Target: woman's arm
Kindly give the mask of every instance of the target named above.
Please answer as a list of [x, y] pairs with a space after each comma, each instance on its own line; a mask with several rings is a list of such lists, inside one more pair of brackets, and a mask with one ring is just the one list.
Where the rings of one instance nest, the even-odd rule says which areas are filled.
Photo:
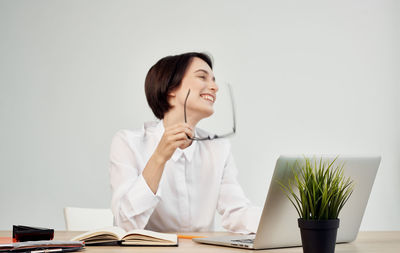
[[110, 153], [110, 180], [112, 192], [112, 209], [114, 217], [114, 225], [121, 227], [128, 231], [134, 229], [143, 229], [146, 225], [154, 209], [159, 201], [159, 196], [154, 194], [149, 187], [143, 177], [141, 172], [144, 165], [144, 147], [140, 147], [133, 144], [131, 140], [133, 138], [131, 133], [127, 131], [119, 131], [113, 138]]
[[191, 141], [186, 136], [193, 136], [193, 132], [191, 127], [187, 123], [182, 123], [169, 127], [167, 127], [156, 149], [146, 165], [143, 171], [143, 176], [153, 193], [157, 192], [158, 187], [164, 168], [165, 164], [171, 157], [177, 148], [180, 147], [182, 148], [186, 146], [190, 145]]
[[[110, 156], [111, 167], [110, 168], [110, 178], [112, 190], [112, 208], [116, 225], [128, 230], [137, 229], [143, 229], [147, 224], [149, 219], [160, 199], [158, 192], [158, 187], [164, 168], [165, 164], [170, 158], [178, 146], [184, 145], [187, 140], [186, 133], [183, 138], [182, 130], [192, 136], [191, 130], [183, 130], [188, 127], [177, 126], [170, 129], [166, 130], [156, 149], [148, 161], [143, 161], [144, 155], [144, 147], [138, 147], [133, 145], [125, 131], [120, 131], [114, 136], [111, 147]], [[142, 170], [143, 164], [146, 164]]]
[[232, 232], [243, 233], [255, 233], [258, 227], [259, 220], [261, 216], [262, 209], [252, 204], [247, 198], [237, 180], [237, 176], [238, 172], [230, 149], [228, 155], [225, 165], [221, 183], [217, 206], [217, 210], [222, 217], [222, 226], [226, 229]]

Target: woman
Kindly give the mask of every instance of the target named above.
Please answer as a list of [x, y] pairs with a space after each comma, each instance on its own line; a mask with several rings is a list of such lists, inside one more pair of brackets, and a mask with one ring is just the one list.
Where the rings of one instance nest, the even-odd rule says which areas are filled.
[[[213, 114], [213, 107], [218, 89], [212, 69], [211, 57], [201, 53], [186, 53], [179, 55], [166, 57], [160, 60], [149, 70], [145, 82], [145, 90], [148, 103], [154, 114], [161, 121], [145, 123], [143, 129], [137, 131], [121, 130], [114, 136], [111, 147], [111, 163], [110, 174], [112, 190], [112, 208], [116, 225], [128, 230], [137, 229], [147, 229], [157, 231], [213, 231], [215, 211], [222, 215], [222, 226], [232, 232], [247, 233], [256, 232], [261, 212], [260, 208], [251, 205], [237, 181], [237, 170], [231, 153], [230, 142], [226, 139], [219, 139], [202, 141], [192, 140], [194, 136], [205, 137], [208, 133], [195, 127], [199, 121]], [[186, 108], [187, 124], [184, 119], [184, 106], [187, 97]]]

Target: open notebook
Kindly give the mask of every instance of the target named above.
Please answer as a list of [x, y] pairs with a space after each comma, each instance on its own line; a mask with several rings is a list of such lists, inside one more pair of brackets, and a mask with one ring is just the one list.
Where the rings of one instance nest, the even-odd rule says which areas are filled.
[[105, 245], [116, 244], [120, 245], [153, 246], [177, 246], [178, 244], [177, 235], [175, 234], [162, 233], [146, 230], [134, 230], [126, 232], [121, 228], [117, 227], [108, 227], [106, 228], [98, 229], [87, 232], [79, 235], [71, 239], [71, 241], [84, 241], [86, 245]]

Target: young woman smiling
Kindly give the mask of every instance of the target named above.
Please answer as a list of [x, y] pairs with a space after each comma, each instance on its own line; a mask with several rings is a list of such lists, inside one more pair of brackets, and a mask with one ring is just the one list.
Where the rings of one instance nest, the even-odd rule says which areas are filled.
[[180, 231], [212, 231], [214, 227], [214, 219], [216, 210], [222, 217], [222, 226], [230, 231], [242, 233], [256, 232], [261, 212], [260, 208], [252, 205], [245, 196], [241, 187], [237, 181], [237, 170], [232, 155], [229, 141], [223, 138], [204, 140], [210, 133], [195, 127], [199, 121], [212, 115], [214, 111], [213, 106], [217, 98], [218, 89], [212, 68], [212, 61], [207, 54], [193, 52], [163, 58], [150, 68], [145, 81], [145, 91], [148, 104], [159, 121], [145, 123], [143, 128], [137, 131], [121, 130], [113, 138], [110, 157], [111, 161], [110, 174], [112, 193], [112, 208], [116, 225], [128, 230], [137, 229], [146, 229], [163, 232]]

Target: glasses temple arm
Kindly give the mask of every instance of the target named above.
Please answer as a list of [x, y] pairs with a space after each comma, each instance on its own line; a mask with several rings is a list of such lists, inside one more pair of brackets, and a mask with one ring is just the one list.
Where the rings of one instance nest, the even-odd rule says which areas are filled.
[[231, 99], [232, 112], [233, 120], [233, 133], [236, 133], [236, 117], [235, 106], [233, 94], [232, 88], [230, 84], [228, 84], [228, 88]]
[[186, 97], [184, 103], [184, 119], [185, 123], [187, 123], [186, 108], [186, 104], [190, 93], [190, 89], [189, 89]]

